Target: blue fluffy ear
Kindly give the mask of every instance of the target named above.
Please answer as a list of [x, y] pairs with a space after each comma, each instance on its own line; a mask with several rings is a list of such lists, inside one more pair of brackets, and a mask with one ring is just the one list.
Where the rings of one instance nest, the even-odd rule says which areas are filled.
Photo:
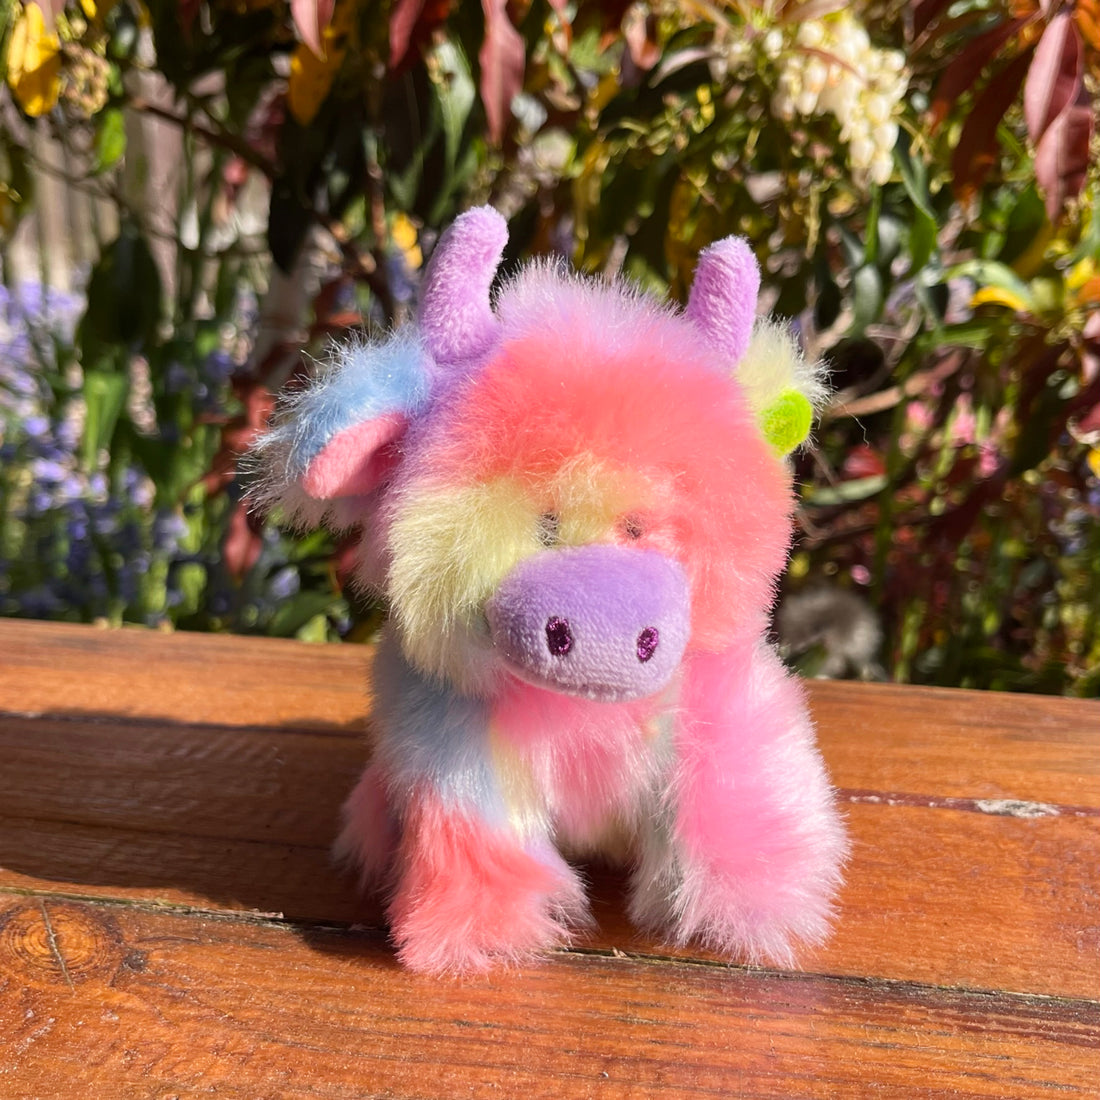
[[431, 386], [429, 360], [414, 331], [405, 329], [383, 342], [356, 341], [336, 347], [328, 364], [308, 387], [282, 400], [268, 431], [252, 447], [252, 467], [259, 476], [250, 495], [263, 507], [279, 506], [289, 522], [312, 526], [326, 519], [341, 527], [352, 518], [342, 518], [334, 503], [344, 499], [365, 497], [377, 487], [398, 459], [396, 446], [410, 422], [429, 405]]

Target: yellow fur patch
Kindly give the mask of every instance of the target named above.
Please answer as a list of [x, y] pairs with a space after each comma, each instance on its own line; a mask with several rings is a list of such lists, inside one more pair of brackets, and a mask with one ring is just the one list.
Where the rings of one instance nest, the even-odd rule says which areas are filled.
[[493, 729], [490, 734], [490, 740], [494, 769], [512, 828], [523, 838], [544, 832], [548, 826], [545, 794], [537, 782], [528, 764], [511, 744]]
[[461, 687], [477, 688], [477, 670], [469, 667], [472, 645], [483, 631], [482, 606], [514, 565], [541, 548], [538, 533], [539, 512], [530, 496], [514, 481], [502, 480], [461, 489], [433, 489], [408, 496], [391, 532], [392, 561], [388, 589], [407, 656], [424, 671], [444, 673]]
[[559, 520], [559, 537], [562, 545], [579, 546], [607, 539], [625, 513], [645, 505], [647, 494], [636, 478], [613, 472], [590, 457], [581, 456], [564, 465], [548, 488], [549, 502]]
[[424, 672], [444, 675], [462, 689], [475, 692], [485, 688], [491, 656], [487, 642], [483, 606], [510, 571], [522, 560], [553, 545], [578, 546], [612, 539], [625, 514], [648, 505], [651, 494], [632, 476], [617, 474], [586, 455], [568, 461], [549, 479], [533, 485], [507, 478], [459, 489], [426, 489], [406, 496], [391, 531], [392, 562], [389, 573], [388, 592], [407, 657]]

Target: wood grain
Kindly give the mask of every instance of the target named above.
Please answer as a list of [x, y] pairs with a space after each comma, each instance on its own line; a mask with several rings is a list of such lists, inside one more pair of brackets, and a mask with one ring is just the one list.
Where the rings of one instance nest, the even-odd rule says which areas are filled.
[[[369, 646], [311, 646], [285, 640], [98, 629], [0, 619], [0, 709], [38, 715], [128, 717], [200, 725], [323, 729], [356, 737], [364, 732], [369, 711]], [[1047, 697], [1004, 694], [833, 682], [807, 684], [823, 750], [837, 786], [858, 791], [978, 799], [1010, 799], [1100, 808], [1100, 702]]]
[[729, 968], [694, 948], [676, 953], [634, 932], [623, 915], [623, 875], [587, 867], [598, 928], [584, 945], [536, 965], [474, 981], [434, 982], [400, 972], [380, 930], [380, 912], [327, 863], [340, 803], [366, 758], [369, 649], [0, 621], [0, 1098], [228, 1095], [232, 1097], [765, 1097], [983, 1097], [1100, 1096], [1100, 881], [1100, 706], [1093, 702], [854, 684], [809, 684], [823, 749], [849, 816], [855, 846], [833, 940], [803, 957], [802, 975]]
[[0, 619], [0, 709], [52, 715], [72, 714], [151, 718], [171, 722], [340, 729], [358, 737], [368, 708], [366, 647], [308, 645], [275, 639], [152, 632], [131, 627], [118, 630]]
[[134, 908], [0, 897], [0, 1032], [8, 1046], [1, 1086], [10, 1099], [47, 1095], [63, 1080], [71, 1096], [388, 1097], [663, 1097], [853, 1097], [874, 1080], [876, 1097], [1094, 1097], [1100, 1008], [1059, 1002], [591, 955], [562, 955], [540, 966], [469, 981], [432, 981], [403, 973], [373, 937], [322, 929], [298, 933], [253, 922], [188, 918]]
[[[802, 966], [821, 973], [1100, 999], [1100, 944], [1096, 868], [1100, 861], [1100, 821], [1075, 818], [1003, 819], [957, 811], [931, 813], [920, 808], [855, 805], [850, 811], [855, 853], [840, 900], [835, 933], [825, 948], [803, 952]], [[360, 898], [350, 881], [331, 868], [325, 847], [242, 837], [216, 833], [210, 817], [202, 822], [208, 834], [118, 825], [119, 813], [111, 825], [0, 816], [0, 887], [49, 890], [61, 894], [135, 900], [213, 911], [276, 913], [291, 921], [380, 924], [378, 899]], [[591, 896], [599, 926], [585, 942], [590, 947], [711, 959], [697, 948], [678, 950], [636, 932], [624, 915], [625, 876], [590, 866]]]
[[[380, 921], [380, 905], [362, 899], [330, 868], [327, 851], [338, 826], [338, 809], [366, 758], [360, 742], [335, 731], [160, 724], [132, 718], [115, 722], [0, 716], [0, 805], [7, 826], [0, 831], [0, 884], [21, 886], [40, 878], [78, 896], [141, 897], [206, 909], [257, 910], [309, 921]], [[805, 956], [806, 965], [832, 973], [1062, 995], [1096, 996], [1100, 982], [1086, 964], [1100, 955], [1094, 868], [1100, 864], [1100, 818], [1083, 811], [1048, 811], [1037, 817], [1005, 816], [923, 800], [913, 804], [863, 796], [848, 806], [855, 854], [842, 897], [836, 935], [824, 951]], [[594, 945], [666, 952], [664, 945], [638, 938], [622, 915], [623, 879], [597, 873], [596, 903], [602, 921]]]

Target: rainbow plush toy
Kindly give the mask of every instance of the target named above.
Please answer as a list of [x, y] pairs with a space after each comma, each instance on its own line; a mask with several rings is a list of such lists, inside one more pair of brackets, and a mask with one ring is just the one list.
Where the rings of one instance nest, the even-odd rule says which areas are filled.
[[373, 759], [348, 802], [337, 852], [389, 891], [388, 914], [400, 957], [413, 970], [470, 971], [564, 943], [587, 916], [582, 880], [563, 855], [610, 853], [632, 861], [631, 916], [677, 943], [695, 940], [732, 958], [790, 964], [792, 941], [823, 937], [847, 844], [800, 690], [764, 639], [774, 585], [788, 551], [793, 486], [785, 455], [805, 438], [822, 385], [780, 327], [753, 320], [760, 275], [750, 249], [731, 237], [703, 251], [686, 311], [657, 304], [627, 286], [585, 280], [542, 262], [524, 267], [490, 302], [490, 287], [508, 235], [503, 218], [486, 207], [463, 214], [441, 239], [425, 275], [416, 324], [380, 342], [347, 345], [316, 384], [289, 399], [257, 450], [264, 477], [259, 496], [298, 524], [361, 529], [355, 577], [386, 600], [392, 612], [374, 664]]

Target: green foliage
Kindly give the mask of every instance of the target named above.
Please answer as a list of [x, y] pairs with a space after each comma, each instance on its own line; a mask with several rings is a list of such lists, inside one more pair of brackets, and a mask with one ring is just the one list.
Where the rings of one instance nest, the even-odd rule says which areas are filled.
[[[32, 124], [82, 139], [90, 151], [80, 179], [99, 181], [120, 203], [122, 230], [93, 268], [74, 346], [35, 357], [34, 382], [51, 417], [79, 404], [82, 435], [73, 451], [82, 478], [104, 477], [103, 500], [114, 499], [132, 469], [153, 486], [153, 501], [141, 511], [154, 594], [123, 601], [118, 562], [99, 571], [117, 591], [109, 615], [200, 629], [265, 630], [314, 638], [369, 634], [377, 613], [342, 593], [344, 551], [319, 536], [293, 541], [246, 513], [235, 463], [271, 410], [271, 394], [334, 334], [407, 317], [425, 252], [455, 213], [490, 200], [510, 216], [509, 264], [526, 255], [559, 251], [585, 271], [627, 275], [659, 294], [685, 295], [700, 248], [735, 232], [751, 240], [764, 270], [764, 303], [798, 329], [808, 354], [830, 362], [835, 397], [795, 464], [803, 490], [788, 590], [831, 585], [858, 594], [881, 623], [884, 645], [869, 663], [898, 679], [1014, 690], [1100, 693], [1100, 229], [1095, 128], [1096, 0], [1053, 6], [1027, 0], [921, 0], [909, 6], [789, 0], [712, 5], [374, 3], [370, 0], [294, 5], [278, 0], [148, 0], [120, 0], [92, 19], [72, 3], [62, 19], [58, 108], [0, 141], [0, 240], [9, 239], [31, 198]], [[171, 272], [129, 190], [137, 173], [129, 122], [151, 114], [180, 128], [187, 162]], [[56, 508], [29, 517], [23, 496], [37, 445], [8, 418], [2, 441], [16, 456], [0, 479], [6, 560], [61, 523]], [[287, 294], [305, 316], [254, 344], [255, 317], [240, 318], [240, 300], [254, 289], [260, 306]], [[258, 183], [269, 196], [264, 253], [228, 230]], [[19, 593], [58, 591], [63, 573], [13, 572], [0, 598], [11, 613], [29, 613]], [[151, 534], [158, 513], [183, 517], [187, 532], [159, 548]], [[802, 431], [796, 409], [773, 428], [780, 447]], [[150, 58], [165, 95], [139, 93]], [[51, 613], [72, 617], [94, 613], [68, 596]], [[320, 272], [320, 285], [302, 299], [303, 271]], [[136, 377], [148, 377], [148, 394], [136, 400]]]

